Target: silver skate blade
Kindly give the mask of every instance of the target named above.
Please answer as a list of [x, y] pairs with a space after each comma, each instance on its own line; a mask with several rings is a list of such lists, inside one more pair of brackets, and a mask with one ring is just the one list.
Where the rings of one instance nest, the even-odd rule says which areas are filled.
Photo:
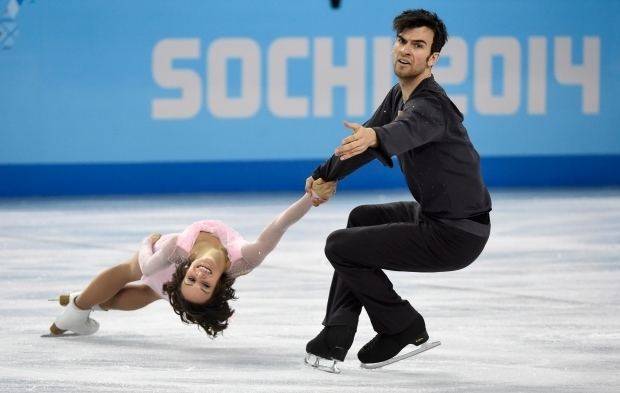
[[405, 354], [397, 356], [382, 362], [374, 363], [361, 363], [361, 367], [367, 369], [376, 369], [399, 361], [419, 354], [442, 344], [439, 340], [434, 342], [428, 343], [428, 342], [421, 345], [414, 350]]
[[80, 334], [72, 332], [67, 332], [69, 333], [58, 334], [60, 335], [48, 334], [44, 334], [39, 337], [46, 338], [56, 338], [69, 337], [80, 336]]
[[308, 353], [307, 354], [304, 359], [304, 363], [308, 366], [312, 368], [320, 370], [326, 372], [337, 374], [339, 374], [341, 371], [336, 365], [338, 361], [334, 360], [327, 359]]

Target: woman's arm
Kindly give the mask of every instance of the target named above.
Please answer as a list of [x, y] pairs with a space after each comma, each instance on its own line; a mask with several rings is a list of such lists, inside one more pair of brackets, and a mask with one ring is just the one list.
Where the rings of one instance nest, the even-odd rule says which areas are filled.
[[234, 278], [248, 273], [261, 263], [265, 258], [276, 246], [288, 228], [299, 220], [309, 211], [312, 206], [312, 196], [307, 193], [291, 205], [284, 211], [277, 216], [262, 232], [256, 241], [244, 245], [241, 249], [242, 259], [233, 264], [229, 272]]
[[162, 236], [158, 234], [153, 234], [143, 239], [138, 256], [139, 264], [143, 275], [148, 276], [162, 269], [175, 262], [172, 256], [176, 248], [177, 236], [170, 236], [164, 243], [158, 251], [154, 252], [153, 253], [154, 245], [159, 239]]

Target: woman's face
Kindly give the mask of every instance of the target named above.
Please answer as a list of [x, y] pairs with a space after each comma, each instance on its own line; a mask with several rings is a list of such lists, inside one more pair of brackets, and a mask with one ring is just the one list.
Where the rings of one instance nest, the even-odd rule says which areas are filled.
[[225, 271], [227, 267], [227, 262], [225, 257], [220, 250], [212, 249], [194, 259], [187, 271], [181, 284], [181, 293], [187, 301], [198, 304], [204, 304], [210, 299], [222, 275]]

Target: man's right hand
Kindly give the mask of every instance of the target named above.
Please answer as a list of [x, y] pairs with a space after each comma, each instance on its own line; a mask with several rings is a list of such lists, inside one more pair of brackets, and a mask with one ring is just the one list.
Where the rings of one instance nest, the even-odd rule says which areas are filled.
[[306, 179], [305, 191], [313, 195], [312, 202], [315, 207], [320, 205], [326, 202], [335, 194], [336, 190], [337, 182], [335, 181], [326, 182], [320, 178], [316, 180], [311, 176]]

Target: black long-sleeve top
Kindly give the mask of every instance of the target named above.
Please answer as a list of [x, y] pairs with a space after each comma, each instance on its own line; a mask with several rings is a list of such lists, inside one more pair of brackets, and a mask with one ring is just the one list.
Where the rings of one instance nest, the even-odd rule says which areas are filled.
[[424, 214], [440, 219], [465, 219], [478, 216], [491, 210], [491, 199], [481, 175], [479, 155], [473, 146], [462, 123], [463, 115], [448, 97], [444, 90], [431, 76], [420, 83], [405, 103], [402, 102], [402, 91], [398, 84], [393, 87], [373, 115], [363, 126], [373, 128], [376, 133], [378, 146], [367, 150], [363, 153], [343, 161], [334, 155], [315, 170], [312, 176], [316, 179], [321, 178], [326, 181], [340, 180], [365, 164], [376, 158], [389, 167], [393, 166], [391, 156], [396, 155], [410, 191], [415, 200], [419, 203]]

